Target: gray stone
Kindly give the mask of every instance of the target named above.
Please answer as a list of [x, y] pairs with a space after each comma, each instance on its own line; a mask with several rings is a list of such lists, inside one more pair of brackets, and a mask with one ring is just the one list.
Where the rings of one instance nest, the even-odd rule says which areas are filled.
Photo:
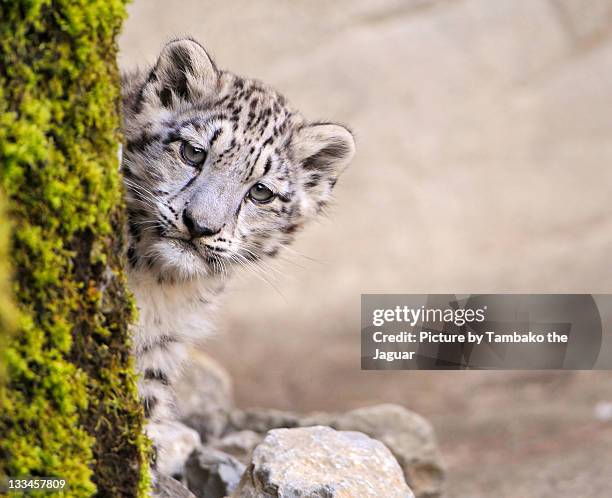
[[[398, 405], [384, 404], [355, 410], [342, 414], [317, 413], [303, 417], [293, 413], [266, 409], [234, 410], [230, 417], [229, 429], [253, 432], [262, 434], [269, 430], [284, 427], [305, 427], [315, 425], [325, 425], [340, 430], [362, 432], [385, 443], [397, 459], [404, 473], [405, 478], [417, 498], [436, 498], [441, 496], [445, 472], [432, 426], [421, 416]], [[232, 454], [244, 462], [247, 457], [247, 452], [236, 449]]]
[[204, 498], [222, 498], [233, 492], [236, 488], [245, 469], [246, 466], [230, 455], [206, 446], [203, 446], [192, 453], [185, 466], [185, 479], [188, 487], [197, 497]]
[[222, 434], [228, 422], [229, 414], [233, 407], [232, 381], [224, 368], [203, 352], [195, 350], [190, 355], [190, 363], [176, 387], [177, 405], [180, 411], [179, 415], [183, 422], [197, 431], [205, 442]]
[[228, 430], [234, 431], [247, 430], [265, 434], [268, 430], [278, 428], [291, 428], [300, 426], [301, 416], [291, 412], [287, 412], [273, 409], [249, 409], [245, 410], [233, 410], [229, 419]]
[[163, 441], [157, 452], [157, 469], [160, 474], [175, 476], [180, 475], [182, 476], [184, 472], [184, 466], [189, 456], [195, 448], [199, 447], [201, 443], [199, 434], [193, 429], [177, 421], [173, 421], [162, 425], [150, 424], [147, 432], [152, 439]]
[[398, 405], [384, 404], [355, 410], [339, 415], [317, 414], [303, 419], [300, 425], [312, 425], [321, 424], [328, 425], [336, 429], [362, 432], [384, 443], [391, 451], [402, 468], [407, 482], [415, 494], [417, 498], [436, 498], [441, 496], [444, 477], [444, 467], [440, 456], [432, 426], [421, 416]]
[[163, 475], [159, 475], [156, 479], [156, 483], [152, 498], [197, 498], [191, 492], [178, 481], [170, 477]]
[[414, 496], [406, 484], [400, 467], [384, 444], [358, 432], [337, 431], [328, 427], [317, 426], [305, 428], [271, 430], [264, 440], [254, 451], [251, 463], [231, 498], [333, 498], [348, 497], [371, 498], [410, 498]]
[[246, 465], [250, 460], [253, 449], [263, 440], [263, 435], [250, 430], [243, 430], [241, 431], [233, 432], [215, 441], [211, 441], [210, 446], [234, 457]]

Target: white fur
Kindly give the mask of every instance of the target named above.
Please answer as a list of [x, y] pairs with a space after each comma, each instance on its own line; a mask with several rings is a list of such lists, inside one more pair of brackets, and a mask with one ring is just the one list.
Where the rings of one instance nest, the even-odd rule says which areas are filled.
[[213, 277], [194, 279], [177, 283], [159, 283], [155, 277], [145, 272], [134, 272], [128, 274], [129, 286], [135, 297], [139, 313], [139, 319], [133, 335], [135, 345], [138, 350], [140, 346], [149, 344], [160, 336], [172, 336], [181, 342], [192, 343], [197, 342], [207, 337], [212, 331], [213, 314], [217, 307], [217, 294], [223, 284], [221, 280]]

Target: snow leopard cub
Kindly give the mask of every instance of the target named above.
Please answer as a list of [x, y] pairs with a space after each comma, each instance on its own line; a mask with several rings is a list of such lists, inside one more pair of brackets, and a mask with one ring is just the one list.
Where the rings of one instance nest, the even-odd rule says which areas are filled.
[[172, 471], [164, 462], [164, 440], [172, 439], [173, 401], [171, 385], [179, 379], [187, 348], [210, 333], [211, 317], [227, 278], [244, 266], [275, 255], [309, 219], [314, 217], [327, 202], [338, 177], [354, 155], [354, 139], [345, 127], [329, 123], [310, 123], [288, 105], [281, 95], [259, 82], [218, 69], [203, 47], [192, 39], [183, 39], [166, 44], [153, 68], [122, 76], [125, 140], [122, 165], [129, 218], [128, 280], [139, 309], [139, 320], [134, 329], [134, 350], [140, 378], [138, 387], [148, 421], [147, 430], [157, 450], [157, 466], [160, 472]]

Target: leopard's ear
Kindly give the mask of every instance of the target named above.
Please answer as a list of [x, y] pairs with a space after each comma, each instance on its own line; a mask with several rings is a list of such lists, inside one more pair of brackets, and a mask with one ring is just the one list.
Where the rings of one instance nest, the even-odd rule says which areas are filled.
[[190, 102], [204, 98], [213, 92], [218, 80], [219, 72], [205, 49], [197, 42], [191, 39], [181, 39], [170, 42], [163, 48], [155, 66], [151, 71], [142, 92], [142, 97], [152, 105], [158, 105], [170, 109], [180, 104], [181, 100]]
[[353, 135], [346, 127], [336, 124], [325, 123], [308, 125], [295, 132], [292, 138], [290, 147], [293, 160], [299, 165], [301, 181], [305, 194], [305, 214], [315, 214], [330, 199], [332, 190], [335, 185], [340, 174], [346, 169], [355, 154], [355, 143]]

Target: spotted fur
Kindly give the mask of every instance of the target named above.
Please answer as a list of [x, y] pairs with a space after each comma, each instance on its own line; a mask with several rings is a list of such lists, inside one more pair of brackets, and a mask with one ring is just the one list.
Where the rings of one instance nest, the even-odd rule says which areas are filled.
[[[165, 46], [155, 66], [146, 71], [136, 71], [123, 77], [124, 124], [126, 141], [122, 163], [129, 217], [129, 281], [140, 311], [139, 321], [134, 331], [134, 349], [140, 377], [139, 387], [151, 434], [160, 452], [158, 463], [161, 472], [172, 470], [163, 468], [164, 425], [173, 418], [172, 384], [179, 378], [187, 347], [210, 333], [213, 313], [227, 278], [236, 270], [277, 254], [284, 245], [289, 244], [306, 221], [314, 217], [329, 200], [338, 177], [354, 154], [354, 140], [346, 127], [330, 123], [309, 123], [277, 93], [262, 83], [219, 70], [201, 45], [190, 39], [173, 41]], [[250, 189], [259, 183], [274, 194], [268, 202], [257, 202]], [[204, 151], [205, 160], [197, 165], [187, 161], [185, 150]]]

